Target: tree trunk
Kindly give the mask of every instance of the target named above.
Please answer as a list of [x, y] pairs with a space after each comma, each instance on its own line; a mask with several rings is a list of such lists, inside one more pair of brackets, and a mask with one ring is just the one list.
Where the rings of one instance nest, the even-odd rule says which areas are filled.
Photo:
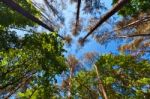
[[99, 74], [98, 70], [96, 65], [94, 63], [94, 67], [97, 75], [99, 85], [98, 83], [98, 85], [99, 93], [103, 93], [102, 94], [104, 98], [104, 99], [108, 99], [107, 95], [101, 80]]

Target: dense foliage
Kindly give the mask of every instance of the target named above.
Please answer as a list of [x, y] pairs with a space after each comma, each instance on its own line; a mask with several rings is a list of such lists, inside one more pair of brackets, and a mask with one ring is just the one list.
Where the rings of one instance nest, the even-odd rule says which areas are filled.
[[[25, 90], [23, 91], [24, 88], [28, 90], [32, 88], [33, 91], [34, 89], [39, 87], [43, 88], [47, 88], [40, 92], [42, 98], [42, 94], [46, 94], [44, 95], [49, 96], [53, 95], [51, 93], [47, 94], [44, 92], [49, 92], [45, 90], [53, 91], [50, 89], [54, 87], [50, 85], [56, 82], [55, 76], [60, 74], [64, 71], [66, 70], [65, 59], [62, 53], [64, 52], [63, 45], [60, 40], [55, 33], [48, 34], [44, 33], [38, 34], [40, 33], [33, 33], [35, 34], [26, 35], [22, 38], [16, 41], [20, 41], [10, 45], [10, 47], [5, 50], [1, 50], [0, 53], [1, 58], [0, 65], [0, 79], [1, 79], [0, 83], [1, 95], [2, 93], [4, 94], [0, 97], [5, 97], [10, 95], [14, 93], [15, 91], [19, 90], [22, 92], [26, 92]], [[43, 89], [38, 89], [41, 90]], [[13, 93], [8, 93], [11, 92]]]
[[[150, 65], [149, 60], [142, 59], [139, 57], [137, 57], [129, 55], [117, 55], [108, 54], [100, 56], [95, 64], [95, 66], [97, 66], [99, 75], [99, 79], [97, 76], [96, 73], [97, 72], [93, 65], [93, 67], [92, 70], [82, 70], [76, 75], [71, 79], [72, 84], [71, 87], [71, 92], [72, 98], [87, 99], [98, 99], [98, 97], [104, 97], [102, 93], [102, 88], [100, 91], [99, 88], [100, 88], [99, 84], [102, 84], [107, 95], [108, 99], [120, 99], [124, 98], [133, 99], [148, 99], [150, 95], [150, 88], [149, 90], [150, 82], [150, 75], [149, 71], [150, 69]], [[66, 88], [65, 90], [67, 91], [67, 78], [63, 83], [63, 88]]]
[[148, 60], [142, 59], [141, 58], [129, 55], [117, 55], [115, 56], [111, 54], [107, 55], [105, 55], [100, 57], [98, 61], [96, 63], [97, 66], [100, 74], [100, 78], [101, 78], [105, 87], [107, 94], [110, 97], [108, 98], [114, 97], [114, 99], [123, 98], [136, 98], [141, 99], [148, 98], [150, 94], [149, 86], [150, 82], [150, 74], [149, 72], [150, 68], [150, 64]]

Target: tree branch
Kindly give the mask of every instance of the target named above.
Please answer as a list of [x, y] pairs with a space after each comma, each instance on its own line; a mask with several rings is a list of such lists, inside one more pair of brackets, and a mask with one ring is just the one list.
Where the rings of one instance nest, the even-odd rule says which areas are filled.
[[31, 76], [27, 78], [24, 78], [24, 81], [19, 84], [18, 83], [18, 87], [17, 85], [15, 89], [14, 87], [14, 89], [10, 91], [8, 95], [3, 98], [5, 99], [9, 99], [9, 97], [10, 97], [20, 88], [33, 76]]
[[45, 5], [46, 5], [50, 12], [51, 10], [54, 16], [56, 15], [58, 19], [62, 22], [64, 21], [62, 21], [63, 19], [60, 15], [58, 10], [51, 4], [49, 4], [51, 3], [47, 1], [49, 0], [44, 0]]
[[122, 38], [123, 38], [136, 37], [141, 37], [150, 36], [150, 32], [149, 34], [135, 34], [124, 36], [116, 36]]
[[128, 24], [123, 26], [124, 27], [117, 28], [119, 29], [115, 29], [112, 31], [108, 33], [110, 33], [120, 30], [127, 28], [131, 26], [133, 26], [139, 23], [144, 22], [150, 21], [150, 16], [146, 16], [148, 17], [144, 17], [141, 19], [139, 19]]

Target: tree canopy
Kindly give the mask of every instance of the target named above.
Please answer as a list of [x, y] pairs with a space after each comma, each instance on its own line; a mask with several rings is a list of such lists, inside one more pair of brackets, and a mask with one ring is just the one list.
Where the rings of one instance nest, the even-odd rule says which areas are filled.
[[[150, 37], [150, 14], [149, 10], [150, 2], [149, 0], [112, 0], [112, 2], [101, 0], [0, 0], [0, 75], [0, 99], [9, 99], [13, 98], [18, 99], [127, 99], [148, 99], [150, 96], [150, 59], [149, 61]], [[106, 53], [101, 52], [103, 46], [105, 49]], [[101, 49], [97, 49], [100, 45]], [[114, 50], [112, 46], [116, 47]], [[88, 49], [92, 49], [89, 52]]]

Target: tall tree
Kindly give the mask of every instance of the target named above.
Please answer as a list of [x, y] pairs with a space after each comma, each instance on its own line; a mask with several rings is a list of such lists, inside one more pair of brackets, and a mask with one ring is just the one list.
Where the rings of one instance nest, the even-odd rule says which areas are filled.
[[97, 66], [99, 71], [100, 71], [100, 75], [103, 83], [104, 83], [108, 98], [114, 97], [115, 98], [148, 98], [150, 94], [149, 89], [149, 81], [150, 81], [149, 77], [149, 73], [150, 65], [149, 60], [142, 59], [139, 57], [132, 56], [128, 55], [117, 55], [115, 56], [111, 54], [106, 55], [100, 56], [99, 60], [96, 63]]
[[9, 7], [18, 12], [27, 18], [33, 21], [34, 22], [35, 22], [40, 25], [52, 32], [54, 32], [54, 29], [51, 27], [50, 27], [38, 19], [30, 13], [26, 11], [23, 9], [22, 8], [21, 6], [20, 6], [12, 0], [6, 0], [8, 1], [4, 0], [0, 0]]
[[[24, 17], [20, 14], [12, 10], [6, 5], [4, 4], [8, 4], [12, 6], [13, 8], [13, 4], [15, 8], [16, 6], [17, 8], [16, 3], [13, 3], [15, 1], [10, 0], [0, 0], [0, 8], [1, 12], [0, 17], [0, 21], [1, 27], [6, 27], [4, 28], [9, 27], [20, 27], [18, 28], [24, 27], [28, 25], [28, 26], [32, 26], [36, 24]], [[27, 13], [31, 13], [36, 16], [39, 16], [39, 13], [33, 5], [32, 6], [31, 0], [25, 1], [27, 0], [22, 1], [18, 0], [15, 0], [18, 4], [19, 5], [22, 7], [24, 8], [22, 9], [27, 9], [25, 10], [29, 12]]]
[[[56, 92], [52, 93], [54, 85], [55, 82], [56, 84], [56, 80], [55, 76], [60, 74], [67, 69], [65, 62], [65, 59], [62, 53], [64, 52], [63, 45], [63, 43], [61, 43], [61, 40], [56, 33], [46, 34], [47, 33], [38, 34], [40, 33], [35, 33], [33, 34], [27, 35], [21, 39], [19, 39], [6, 50], [1, 50], [0, 53], [1, 58], [0, 65], [0, 72], [1, 70], [0, 77], [1, 81], [0, 82], [0, 90], [1, 98], [9, 98], [10, 96], [19, 92], [26, 93], [26, 91], [31, 90], [29, 89], [35, 90], [35, 89], [40, 91], [37, 92], [41, 93], [38, 97], [50, 97]], [[29, 96], [25, 97], [28, 98], [28, 97]]]
[[87, 35], [82, 39], [81, 38], [79, 42], [81, 42], [81, 45], [85, 40], [86, 42], [87, 37], [90, 35], [102, 24], [109, 18], [121, 9], [124, 5], [130, 1], [131, 0], [119, 0], [113, 7], [113, 8], [109, 10], [106, 14], [104, 14], [96, 24], [92, 27], [91, 28]]

